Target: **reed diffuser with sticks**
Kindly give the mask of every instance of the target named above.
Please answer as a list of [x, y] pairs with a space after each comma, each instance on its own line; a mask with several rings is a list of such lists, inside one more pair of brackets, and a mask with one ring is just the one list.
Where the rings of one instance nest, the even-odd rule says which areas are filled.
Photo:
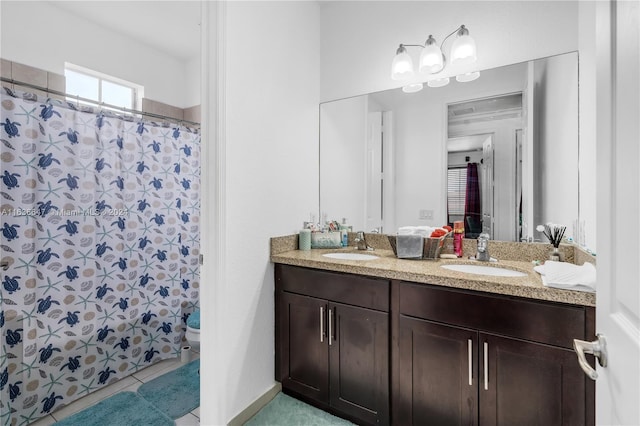
[[539, 225], [535, 228], [538, 232], [542, 232], [549, 240], [549, 241], [553, 246], [553, 248], [549, 255], [549, 260], [560, 261], [564, 261], [564, 254], [559, 250], [559, 246], [564, 236], [566, 230], [566, 226], [559, 225], [550, 223], [543, 225]]

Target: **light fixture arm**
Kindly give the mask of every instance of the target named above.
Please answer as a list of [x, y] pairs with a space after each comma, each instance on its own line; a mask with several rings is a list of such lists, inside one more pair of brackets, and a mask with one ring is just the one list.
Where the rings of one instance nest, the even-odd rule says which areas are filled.
[[[423, 46], [423, 44], [407, 44], [401, 43], [398, 48], [396, 52], [397, 53], [401, 52], [403, 48], [408, 47], [419, 47], [424, 48], [428, 45], [435, 43], [435, 40], [431, 34], [428, 38]], [[457, 33], [461, 35], [468, 34], [468, 29], [466, 29], [465, 25], [461, 25], [461, 26], [457, 28], [452, 32], [445, 37], [440, 45], [441, 51], [446, 40], [453, 35]]]
[[440, 45], [440, 47], [441, 51], [443, 47], [446, 40], [453, 35], [457, 33], [461, 35], [465, 35], [468, 34], [468, 29], [466, 29], [465, 25], [461, 25], [461, 26], [457, 28], [452, 32], [445, 37]]
[[[446, 36], [443, 40], [440, 45], [440, 50], [442, 53], [442, 69], [432, 74], [437, 74], [443, 71], [447, 64], [447, 57], [444, 53], [443, 47], [446, 41], [450, 37], [455, 34], [463, 34], [465, 31], [468, 35], [468, 31], [464, 25], [457, 28], [452, 32]], [[428, 40], [427, 40], [426, 44], [429, 44], [430, 39], [435, 45], [435, 39], [430, 35]]]
[[403, 50], [406, 50], [405, 47], [419, 47], [423, 48], [426, 46], [419, 44], [405, 44], [401, 43], [398, 48], [396, 52], [396, 54], [403, 52]]

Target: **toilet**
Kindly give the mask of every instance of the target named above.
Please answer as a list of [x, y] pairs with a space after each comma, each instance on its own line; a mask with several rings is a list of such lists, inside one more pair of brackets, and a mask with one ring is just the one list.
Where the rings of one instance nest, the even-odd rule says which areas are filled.
[[190, 314], [187, 320], [187, 327], [185, 337], [194, 351], [199, 352], [200, 348], [200, 310], [197, 310]]

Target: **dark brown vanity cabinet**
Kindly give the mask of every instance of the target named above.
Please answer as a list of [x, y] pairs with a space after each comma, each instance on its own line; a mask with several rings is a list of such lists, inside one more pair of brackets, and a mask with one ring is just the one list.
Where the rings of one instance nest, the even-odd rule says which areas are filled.
[[574, 339], [591, 340], [595, 334], [595, 308], [423, 284], [396, 281], [276, 264], [276, 380], [280, 381], [285, 392], [358, 424], [435, 425], [593, 425], [595, 421], [595, 385], [581, 370], [571, 346]]
[[400, 316], [394, 326], [398, 337], [398, 344], [394, 351], [394, 367], [398, 372], [394, 385], [393, 423], [404, 425], [582, 425], [594, 423], [594, 385], [581, 370], [571, 347], [574, 338], [584, 339], [593, 335], [594, 308], [565, 305], [417, 284], [394, 282], [394, 299]]
[[472, 425], [477, 423], [477, 356], [472, 355], [477, 352], [477, 332], [465, 329], [402, 316], [399, 322], [399, 376], [400, 388], [394, 410], [393, 423], [404, 425], [421, 425], [425, 424], [444, 425]]
[[360, 424], [382, 425], [389, 424], [389, 299], [390, 283], [386, 280], [277, 264], [275, 268], [276, 286], [276, 379], [281, 382], [284, 391]]

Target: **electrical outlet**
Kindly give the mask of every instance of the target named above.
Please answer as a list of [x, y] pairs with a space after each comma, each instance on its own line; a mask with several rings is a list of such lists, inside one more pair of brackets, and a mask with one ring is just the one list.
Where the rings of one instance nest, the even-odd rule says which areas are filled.
[[432, 210], [421, 209], [420, 211], [419, 209], [419, 220], [433, 220], [434, 211]]

